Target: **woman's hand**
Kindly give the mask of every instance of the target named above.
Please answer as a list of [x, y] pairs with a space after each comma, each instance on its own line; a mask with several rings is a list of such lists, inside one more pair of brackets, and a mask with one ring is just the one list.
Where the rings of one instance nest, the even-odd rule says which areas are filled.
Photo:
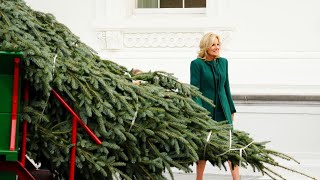
[[140, 85], [141, 83], [141, 81], [139, 80], [133, 80], [132, 82], [137, 85]]
[[133, 80], [132, 82], [137, 85], [146, 84], [149, 82], [142, 80]]

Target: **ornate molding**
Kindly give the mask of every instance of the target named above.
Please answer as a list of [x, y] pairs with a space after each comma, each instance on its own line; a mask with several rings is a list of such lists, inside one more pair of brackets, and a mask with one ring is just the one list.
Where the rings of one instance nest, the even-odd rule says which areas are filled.
[[[119, 30], [101, 30], [97, 32], [97, 37], [100, 42], [101, 48], [103, 50], [119, 50], [125, 48], [197, 48], [200, 40], [203, 35], [206, 31], [188, 31], [190, 32], [182, 31], [151, 31], [153, 30], [145, 31], [135, 31], [129, 30], [131, 31]], [[228, 42], [232, 30], [228, 29], [221, 29], [212, 31], [220, 35], [224, 45]]]
[[196, 47], [203, 33], [197, 32], [142, 32], [144, 33], [138, 32], [130, 32], [124, 34], [124, 46], [128, 48], [171, 48]]
[[123, 47], [123, 33], [120, 31], [101, 31], [97, 33], [97, 37], [100, 42], [101, 49], [122, 49]]

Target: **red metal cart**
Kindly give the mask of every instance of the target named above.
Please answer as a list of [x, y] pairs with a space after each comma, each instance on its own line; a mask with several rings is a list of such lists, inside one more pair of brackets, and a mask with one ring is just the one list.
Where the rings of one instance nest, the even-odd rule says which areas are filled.
[[[24, 120], [20, 121], [21, 87], [21, 62], [23, 59], [23, 52], [10, 52], [0, 51], [0, 180], [16, 180], [17, 176], [23, 180], [36, 180], [28, 171], [25, 167], [26, 156], [27, 122]], [[71, 142], [74, 146], [71, 149], [70, 153], [69, 176], [69, 180], [74, 180], [74, 176], [76, 153], [76, 146], [77, 124], [79, 123], [97, 144], [101, 144], [101, 142], [98, 138], [73, 110], [64, 100], [57, 91], [53, 90], [53, 94], [73, 116], [72, 123], [72, 133]], [[24, 95], [23, 100], [27, 102], [29, 94], [27, 85], [22, 90]], [[21, 146], [17, 144], [19, 136], [18, 131], [20, 123], [22, 126]], [[19, 161], [18, 154], [18, 150], [19, 146], [21, 151], [21, 156]]]

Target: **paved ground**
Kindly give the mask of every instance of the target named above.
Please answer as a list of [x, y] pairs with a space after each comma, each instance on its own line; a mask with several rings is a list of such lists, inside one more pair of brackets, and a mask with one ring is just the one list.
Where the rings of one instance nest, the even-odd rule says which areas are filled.
[[[236, 102], [237, 112], [235, 127], [237, 129], [243, 130], [247, 132], [258, 141], [268, 140], [272, 141], [267, 145], [272, 149], [274, 149], [292, 156], [298, 160], [301, 164], [279, 160], [279, 162], [287, 167], [298, 170], [318, 179], [320, 179], [320, 146], [319, 141], [320, 133], [319, 129], [320, 123], [320, 104], [318, 100], [316, 103], [308, 101], [288, 102], [281, 101], [271, 102], [249, 102]], [[208, 164], [205, 171], [204, 180], [232, 180], [230, 172], [213, 167]], [[253, 173], [252, 169], [246, 169], [240, 168], [241, 180], [270, 180], [271, 178], [267, 176], [263, 176], [259, 173]], [[289, 180], [309, 180], [307, 177], [281, 169], [270, 167], [273, 169], [285, 178]], [[195, 173], [184, 173], [174, 169], [174, 180], [195, 180], [196, 176]], [[170, 180], [170, 176], [166, 172], [165, 176]], [[190, 168], [195, 172], [195, 167]]]
[[[231, 175], [227, 175], [209, 174], [205, 174], [204, 179], [205, 180], [232, 180]], [[194, 180], [196, 179], [196, 175], [193, 173], [189, 174], [183, 173], [174, 173], [175, 180]], [[258, 176], [241, 176], [241, 180], [270, 180], [270, 178]], [[166, 176], [169, 179], [171, 179], [169, 175], [167, 173]]]

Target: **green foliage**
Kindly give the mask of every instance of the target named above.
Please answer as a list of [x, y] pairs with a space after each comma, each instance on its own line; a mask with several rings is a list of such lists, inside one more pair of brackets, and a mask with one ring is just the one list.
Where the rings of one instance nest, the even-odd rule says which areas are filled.
[[[192, 101], [191, 96], [198, 96], [207, 101], [195, 87], [178, 82], [174, 76], [165, 72], [148, 72], [130, 77], [127, 69], [109, 60], [102, 60], [95, 51], [86, 45], [65, 26], [57, 21], [53, 15], [35, 11], [30, 8], [21, 0], [0, 0], [0, 50], [5, 51], [21, 51], [25, 54], [24, 63], [25, 77], [30, 85], [30, 102], [24, 104], [23, 117], [29, 121], [28, 155], [53, 171], [59, 172], [61, 177], [67, 177], [68, 173], [71, 132], [71, 116], [64, 108], [51, 94], [51, 89], [56, 89], [78, 114], [84, 123], [88, 125], [103, 142], [102, 145], [96, 145], [82, 129], [78, 127], [76, 169], [77, 179], [102, 179], [106, 177], [110, 179], [165, 179], [163, 173], [166, 169], [173, 177], [171, 167], [175, 167], [186, 172], [191, 172], [189, 166], [201, 158], [209, 160], [212, 164], [221, 167], [228, 159], [237, 165], [241, 159], [242, 166], [251, 166], [261, 172], [271, 176], [281, 176], [264, 165], [269, 164], [287, 169], [276, 162], [272, 156], [293, 160], [284, 154], [267, 149], [263, 143], [253, 143], [246, 148], [246, 157], [240, 157], [238, 151], [229, 151], [229, 132], [231, 128], [228, 124], [212, 121], [207, 111]], [[233, 131], [233, 148], [242, 148], [253, 141], [246, 132]], [[146, 81], [139, 86], [132, 83], [133, 79]], [[211, 130], [211, 135], [207, 141], [208, 134]]]

